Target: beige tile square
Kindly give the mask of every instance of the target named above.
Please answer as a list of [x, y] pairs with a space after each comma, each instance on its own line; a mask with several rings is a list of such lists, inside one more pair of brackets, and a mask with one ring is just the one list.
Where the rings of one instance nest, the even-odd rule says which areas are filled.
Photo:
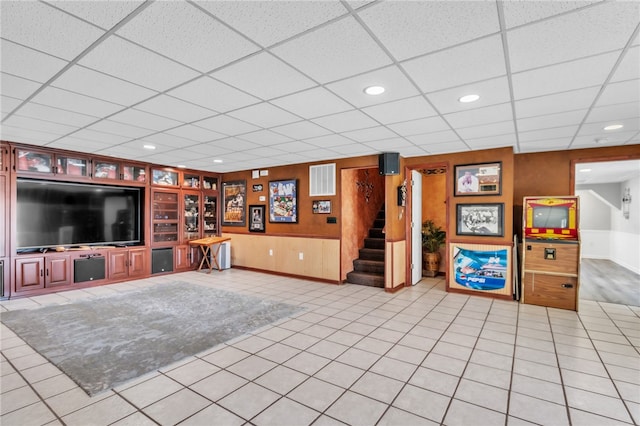
[[181, 421], [198, 412], [207, 406], [212, 402], [188, 389], [183, 389], [145, 408], [143, 412], [161, 424], [176, 424]]
[[231, 346], [226, 346], [217, 351], [203, 357], [204, 360], [217, 366], [221, 368], [225, 368], [251, 355], [246, 352]]
[[116, 422], [111, 424], [110, 426], [154, 426], [158, 424], [152, 420], [148, 417], [142, 413], [138, 411]]
[[256, 383], [282, 395], [286, 394], [308, 378], [307, 375], [283, 366], [277, 366], [272, 370], [255, 380]]
[[272, 327], [258, 334], [260, 337], [271, 340], [271, 341], [278, 342], [290, 336], [296, 332], [279, 327]]
[[561, 369], [563, 381], [565, 387], [571, 387], [589, 391], [613, 397], [618, 397], [618, 392], [615, 387], [613, 381], [607, 377], [602, 377], [570, 370]]
[[306, 352], [302, 352], [284, 363], [284, 365], [288, 367], [308, 375], [312, 375], [321, 369], [331, 361], [326, 358]]
[[240, 377], [227, 371], [222, 370], [198, 382], [189, 388], [215, 402], [229, 394], [247, 383], [247, 380]]
[[464, 361], [467, 361], [471, 355], [472, 351], [471, 348], [454, 344], [445, 342], [438, 342], [433, 348], [432, 353], [436, 353], [445, 356]]
[[273, 341], [269, 340], [269, 339], [257, 336], [251, 336], [241, 341], [232, 345], [235, 347], [246, 352], [253, 354], [272, 345]]
[[38, 402], [10, 412], [5, 412], [3, 409], [0, 418], [0, 424], [9, 426], [12, 425], [44, 425], [57, 420], [56, 417], [46, 405], [42, 402]]
[[347, 350], [348, 346], [326, 340], [322, 340], [306, 350], [308, 352], [330, 359], [335, 359]]
[[104, 424], [109, 424], [124, 418], [136, 411], [135, 407], [118, 395], [114, 395], [107, 398], [103, 399], [65, 416], [61, 418], [65, 424], [70, 426], [73, 425], [83, 426], [89, 424], [95, 424], [97, 418]]
[[574, 388], [565, 388], [568, 406], [603, 416], [612, 418], [629, 423], [633, 422], [627, 412], [623, 403], [620, 399], [606, 396]]
[[240, 361], [227, 368], [228, 371], [249, 380], [253, 380], [275, 367], [277, 365], [273, 362], [257, 356], [253, 355]]
[[80, 409], [86, 406], [114, 395], [112, 391], [105, 392], [93, 397], [89, 397], [82, 389], [76, 386], [68, 391], [55, 395], [50, 398], [46, 399], [46, 402], [54, 412], [61, 416], [65, 415]]
[[245, 424], [245, 420], [239, 417], [225, 409], [215, 404], [212, 404], [180, 423], [181, 426], [201, 426], [205, 425], [210, 426], [239, 426]]
[[421, 365], [424, 367], [439, 371], [453, 375], [457, 376], [461, 376], [467, 363], [463, 361], [449, 358], [448, 357], [433, 353], [430, 353]]
[[506, 413], [508, 400], [508, 391], [504, 389], [472, 381], [466, 379], [462, 379], [459, 384], [454, 396], [457, 399], [503, 413]]
[[377, 424], [377, 426], [395, 426], [400, 425], [423, 426], [436, 426], [439, 424], [437, 423], [396, 408], [390, 406], [383, 416]]
[[549, 366], [547, 365], [519, 359], [515, 359], [514, 363], [513, 372], [518, 374], [556, 383], [561, 383], [559, 368]]
[[335, 361], [330, 363], [317, 373], [314, 376], [320, 379], [344, 388], [350, 387], [364, 372], [364, 370]]
[[218, 404], [235, 414], [246, 419], [250, 419], [277, 400], [281, 397], [276, 393], [253, 383], [249, 383], [229, 395], [218, 401]]
[[324, 381], [313, 378], [310, 378], [287, 395], [287, 397], [321, 412], [327, 409], [338, 397], [344, 393], [344, 389]]
[[295, 423], [302, 425], [310, 424], [321, 414], [288, 398], [282, 398], [262, 412], [256, 418], [252, 420], [252, 423], [258, 426], [279, 426], [289, 424], [295, 419]]
[[391, 358], [406, 362], [413, 364], [418, 365], [424, 361], [426, 356], [427, 356], [427, 352], [420, 350], [397, 344], [390, 349], [385, 355], [385, 357]]
[[584, 425], [585, 426], [597, 425], [598, 426], [620, 426], [624, 424], [614, 419], [583, 411], [573, 408], [569, 408], [572, 425], [580, 426]]
[[388, 405], [382, 403], [355, 393], [347, 391], [326, 411], [326, 414], [350, 425], [358, 425], [356, 424], [368, 425], [375, 424], [385, 411]]
[[363, 336], [358, 334], [352, 333], [342, 330], [338, 330], [333, 334], [327, 337], [326, 340], [342, 344], [346, 346], [351, 346], [353, 345], [363, 338]]
[[65, 375], [63, 374], [56, 376], [52, 377], [33, 384], [34, 389], [37, 391], [42, 398], [47, 399], [54, 396], [67, 391], [78, 387], [78, 385]]
[[300, 333], [297, 333], [281, 341], [281, 343], [302, 350], [304, 350], [321, 340], [320, 339], [312, 336]]
[[358, 381], [351, 386], [350, 390], [367, 397], [387, 404], [390, 404], [405, 384], [403, 382], [396, 380], [370, 372], [366, 372]]
[[448, 405], [451, 398], [443, 395], [410, 385], [406, 385], [395, 400], [393, 406], [407, 411], [435, 422], [441, 422], [443, 418]]
[[517, 393], [510, 394], [509, 411], [509, 415], [515, 417], [534, 423], [541, 424], [556, 425], [560, 426], [569, 424], [566, 407], [562, 405], [549, 402]]
[[195, 360], [167, 372], [165, 374], [173, 379], [186, 386], [189, 386], [198, 381], [215, 373], [221, 369], [216, 366], [200, 359], [195, 359]]
[[12, 373], [6, 375], [2, 377], [2, 384], [0, 388], [2, 394], [22, 387], [27, 386], [27, 382], [23, 379], [21, 375], [17, 373]]
[[409, 381], [409, 383], [415, 386], [445, 395], [449, 396], [453, 396], [454, 393], [459, 381], [459, 377], [423, 367], [419, 367], [417, 371], [413, 375]]
[[417, 367], [413, 364], [407, 363], [406, 362], [384, 356], [377, 361], [370, 369], [370, 371], [392, 378], [404, 381], [407, 381], [415, 371]]
[[369, 352], [355, 348], [350, 348], [341, 355], [335, 360], [358, 368], [365, 369], [369, 369], [380, 357], [379, 355]]
[[447, 426], [466, 426], [474, 424], [477, 425], [501, 425], [505, 424], [505, 414], [455, 399], [453, 399], [445, 417], [444, 422]]
[[121, 395], [137, 407], [143, 408], [170, 395], [184, 388], [183, 386], [171, 379], [163, 375], [161, 375], [129, 388], [121, 392]]
[[562, 385], [542, 380], [527, 376], [523, 376], [518, 374], [513, 374], [511, 392], [516, 392], [547, 401], [557, 403], [565, 404], [565, 399]]
[[22, 408], [40, 401], [36, 393], [28, 386], [24, 386], [2, 393], [0, 400], [0, 413], [7, 413]]

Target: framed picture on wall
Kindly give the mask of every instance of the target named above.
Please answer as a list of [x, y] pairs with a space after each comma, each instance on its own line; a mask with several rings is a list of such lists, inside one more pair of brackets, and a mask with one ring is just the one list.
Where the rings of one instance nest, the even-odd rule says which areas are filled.
[[277, 223], [297, 223], [298, 219], [297, 212], [297, 180], [293, 179], [289, 180], [269, 181], [269, 221]]
[[329, 200], [316, 200], [318, 201], [313, 201], [312, 208], [313, 213], [316, 214], [330, 214], [331, 212], [331, 201]]
[[245, 226], [246, 204], [246, 181], [243, 180], [239, 181], [222, 182], [222, 201], [223, 211], [222, 226]]
[[455, 168], [454, 196], [501, 195], [501, 162], [494, 163], [456, 165]]
[[249, 205], [249, 231], [254, 232], [265, 232], [265, 210], [266, 210], [264, 205]]
[[505, 295], [512, 295], [511, 286], [512, 247], [508, 245], [480, 244], [450, 243], [450, 250], [449, 273], [448, 282], [449, 288], [469, 290], [485, 293], [491, 293]]
[[458, 204], [456, 212], [456, 235], [487, 236], [504, 236], [503, 226], [504, 218], [503, 213], [504, 207], [504, 203], [486, 203], [482, 204]]

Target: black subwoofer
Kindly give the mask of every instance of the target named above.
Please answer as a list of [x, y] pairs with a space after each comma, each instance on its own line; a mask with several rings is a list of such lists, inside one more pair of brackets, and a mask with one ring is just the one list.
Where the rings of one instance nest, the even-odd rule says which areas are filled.
[[160, 249], [152, 249], [152, 274], [167, 272], [173, 271], [173, 248], [164, 248]]
[[105, 278], [105, 258], [102, 256], [96, 256], [84, 258], [74, 260], [74, 283], [82, 282], [100, 280]]

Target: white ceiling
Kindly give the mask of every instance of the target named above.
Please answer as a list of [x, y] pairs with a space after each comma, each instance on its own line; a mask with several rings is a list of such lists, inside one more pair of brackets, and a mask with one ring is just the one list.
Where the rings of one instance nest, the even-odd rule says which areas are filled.
[[[640, 2], [634, 1], [220, 1], [1, 1], [1, 138], [5, 140], [218, 172], [257, 169], [273, 166], [329, 160], [391, 151], [409, 157], [513, 146], [515, 153], [640, 144]], [[376, 98], [363, 93], [364, 87], [383, 84], [387, 91]], [[468, 104], [458, 102], [460, 96], [476, 92], [481, 100]], [[604, 131], [608, 124], [624, 124], [620, 130]], [[146, 143], [156, 146], [155, 151], [142, 148]]]

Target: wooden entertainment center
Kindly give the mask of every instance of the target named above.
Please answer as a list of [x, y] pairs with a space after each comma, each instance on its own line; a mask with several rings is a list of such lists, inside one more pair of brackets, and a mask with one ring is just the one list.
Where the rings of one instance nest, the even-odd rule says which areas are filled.
[[[0, 205], [0, 298], [4, 299], [30, 296], [70, 289], [102, 285], [160, 274], [185, 271], [197, 268], [201, 259], [199, 247], [188, 244], [191, 240], [220, 236], [219, 174], [181, 169], [145, 163], [4, 142], [0, 142], [0, 196], [3, 201]], [[88, 188], [97, 187], [134, 189], [139, 195], [138, 229], [139, 237], [134, 242], [123, 244], [66, 244], [54, 246], [19, 248], [16, 225], [18, 216], [17, 183], [28, 180], [48, 185], [47, 182], [83, 185]], [[113, 236], [128, 229], [117, 229], [124, 224], [116, 220], [114, 224], [104, 224], [105, 235]]]

